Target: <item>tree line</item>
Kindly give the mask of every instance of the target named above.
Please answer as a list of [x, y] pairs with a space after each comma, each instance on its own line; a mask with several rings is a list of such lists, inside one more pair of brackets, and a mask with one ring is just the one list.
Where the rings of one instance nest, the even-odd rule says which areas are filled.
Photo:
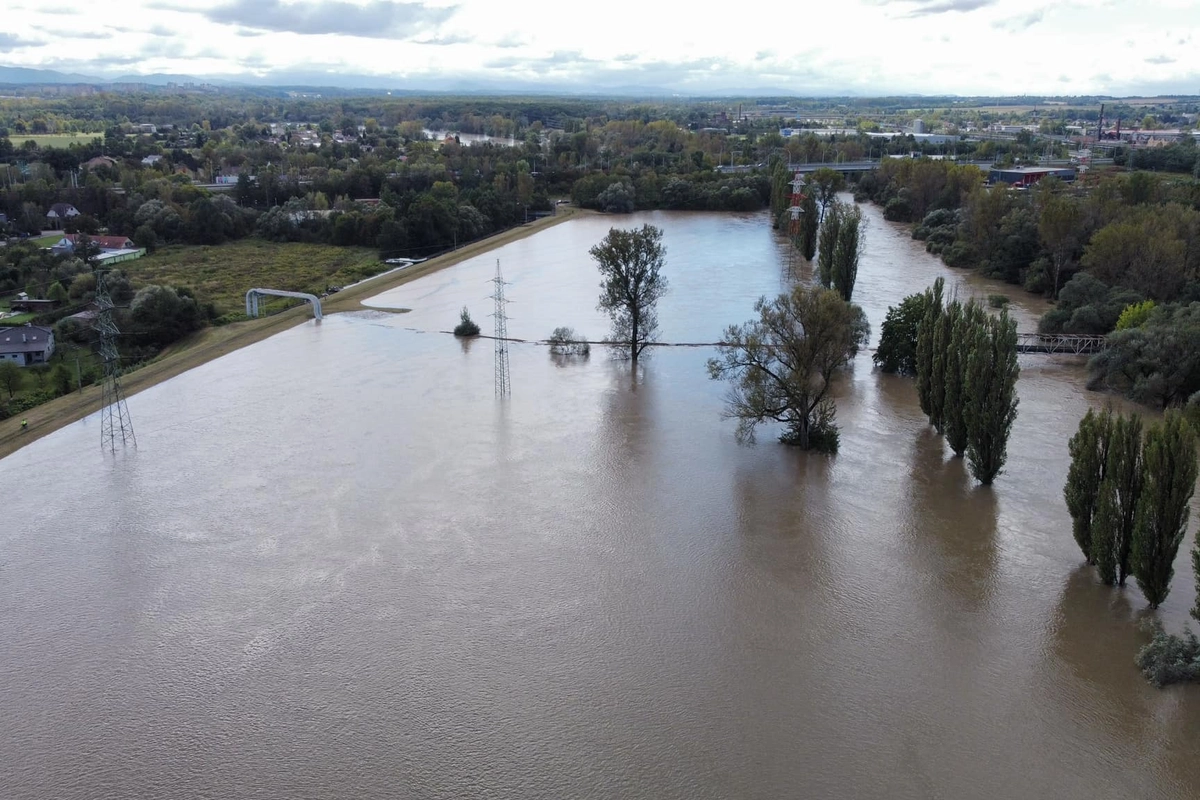
[[[1071, 462], [1063, 493], [1072, 521], [1072, 533], [1088, 564], [1096, 567], [1099, 578], [1105, 585], [1122, 586], [1131, 574], [1151, 608], [1158, 608], [1170, 592], [1175, 560], [1186, 531], [1197, 474], [1196, 434], [1180, 412], [1168, 411], [1161, 423], [1146, 427], [1138, 414], [1125, 415], [1108, 408], [1102, 411], [1088, 410], [1068, 444]], [[1193, 636], [1177, 637], [1164, 633], [1159, 626], [1151, 643], [1138, 654], [1138, 663], [1150, 679], [1160, 685], [1177, 680], [1200, 680], [1200, 650]], [[1200, 598], [1200, 539], [1196, 541], [1192, 554], [1198, 593]], [[1191, 613], [1200, 620], [1200, 599]]]

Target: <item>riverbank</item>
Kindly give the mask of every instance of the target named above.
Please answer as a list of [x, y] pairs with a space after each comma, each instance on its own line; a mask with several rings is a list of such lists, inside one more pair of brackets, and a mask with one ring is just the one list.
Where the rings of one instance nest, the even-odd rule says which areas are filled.
[[[129, 397], [200, 365], [267, 338], [311, 318], [311, 310], [305, 304], [273, 316], [203, 330], [166, 350], [149, 364], [122, 377], [122, 386]], [[386, 272], [342, 290], [322, 301], [323, 314], [327, 314], [368, 309], [361, 303], [364, 299], [564, 222], [578, 215], [594, 213], [574, 208], [560, 207], [556, 216], [544, 218], [497, 234], [407, 269]], [[23, 447], [98, 410], [102, 385], [95, 384], [0, 422], [0, 459]], [[22, 432], [21, 421], [28, 420], [28, 428]]]

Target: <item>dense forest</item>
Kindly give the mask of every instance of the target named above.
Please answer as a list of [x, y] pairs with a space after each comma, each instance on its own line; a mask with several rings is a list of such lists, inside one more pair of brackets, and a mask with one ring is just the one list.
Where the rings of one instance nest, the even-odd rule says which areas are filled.
[[[1056, 306], [1039, 322], [1040, 333], [1108, 335], [1108, 348], [1090, 363], [1092, 387], [1122, 391], [1137, 401], [1160, 407], [1189, 402], [1199, 404], [1200, 380], [1200, 181], [1188, 175], [1156, 174], [1147, 171], [1093, 170], [1071, 185], [1048, 177], [1025, 191], [985, 185], [982, 173], [973, 167], [932, 160], [895, 160], [864, 176], [854, 188], [856, 198], [882, 204], [887, 219], [913, 223], [913, 236], [951, 267], [975, 270], [1053, 299]], [[1195, 157], [1195, 144], [1176, 146]]]

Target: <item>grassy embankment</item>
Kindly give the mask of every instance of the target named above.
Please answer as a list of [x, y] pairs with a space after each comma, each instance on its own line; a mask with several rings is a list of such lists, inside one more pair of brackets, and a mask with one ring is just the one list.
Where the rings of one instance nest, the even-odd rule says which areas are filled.
[[200, 301], [213, 302], [221, 315], [244, 310], [244, 297], [247, 290], [254, 287], [272, 288], [321, 294], [330, 286], [342, 286], [368, 278], [387, 269], [373, 249], [297, 243], [278, 244], [257, 239], [246, 239], [218, 246], [172, 246], [135, 261], [123, 262], [117, 267], [126, 273], [135, 286], [160, 284], [191, 288]]
[[[297, 325], [310, 318], [311, 312], [303, 305], [269, 317], [205, 329], [167, 349], [154, 361], [124, 376], [122, 382], [127, 395], [132, 395], [207, 362]], [[335, 294], [323, 301], [324, 314], [364, 309], [361, 301], [381, 292], [460, 262], [564, 221], [581, 212], [561, 207], [558, 214], [505, 232], [404, 270], [387, 273]], [[0, 459], [39, 438], [95, 412], [100, 404], [100, 385], [94, 385], [39, 406], [22, 415], [0, 421]], [[232, 274], [226, 279], [209, 278], [217, 287], [222, 286], [226, 298], [238, 297], [253, 286], [284, 288], [230, 260], [225, 269]], [[185, 248], [178, 253], [164, 252], [161, 261], [149, 258], [122, 264], [139, 283], [152, 275], [164, 275], [180, 270], [188, 255]], [[301, 260], [307, 246], [240, 242], [218, 248], [207, 248], [217, 254], [256, 251], [249, 244], [262, 245], [265, 249], [294, 247], [293, 256]], [[351, 261], [338, 269], [363, 265], [350, 256]], [[28, 430], [21, 432], [21, 418], [28, 419]], [[132, 268], [143, 263], [147, 272], [143, 273]], [[277, 263], [263, 256], [265, 264]], [[357, 254], [361, 260], [364, 251], [358, 249]], [[162, 282], [173, 282], [165, 277], [159, 277]], [[181, 279], [176, 285], [189, 285]], [[311, 264], [297, 269], [312, 269]], [[329, 248], [341, 253], [343, 248]]]

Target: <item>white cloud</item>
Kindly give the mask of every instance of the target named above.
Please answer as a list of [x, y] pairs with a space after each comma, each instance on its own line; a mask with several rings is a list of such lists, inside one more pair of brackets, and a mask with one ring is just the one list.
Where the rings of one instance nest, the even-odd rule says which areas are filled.
[[[0, 50], [9, 65], [112, 74], [163, 72], [209, 75], [262, 74], [265, 68], [293, 73], [395, 76], [398, 85], [513, 81], [586, 88], [643, 86], [703, 94], [756, 88], [800, 93], [1043, 94], [1162, 91], [1200, 93], [1200, 59], [1191, 48], [1191, 32], [1200, 28], [1200, 5], [1192, 0], [1105, 0], [1102, 14], [1094, 1], [1018, 0], [841, 0], [837, 3], [759, 5], [750, 13], [683, 13], [675, 3], [640, 0], [609, 0], [586, 12], [527, 0], [116, 0], [62, 0], [51, 8], [10, 7]], [[1113, 69], [1116, 57], [1128, 63], [1124, 69]]]

